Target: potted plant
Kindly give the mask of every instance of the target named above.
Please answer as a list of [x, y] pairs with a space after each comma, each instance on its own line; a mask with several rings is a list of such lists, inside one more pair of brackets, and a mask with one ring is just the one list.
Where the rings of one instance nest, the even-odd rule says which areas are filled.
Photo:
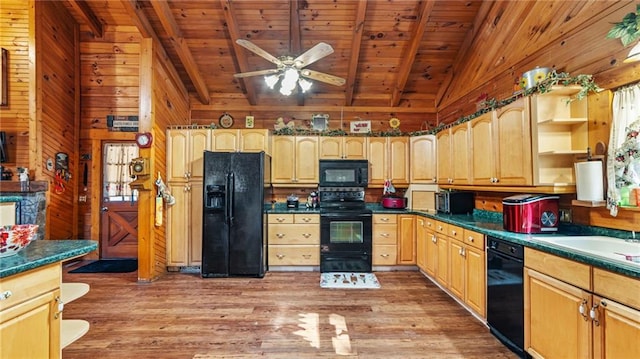
[[635, 12], [631, 12], [625, 15], [621, 22], [614, 23], [614, 25], [607, 34], [607, 38], [619, 38], [624, 46], [626, 46], [631, 43], [640, 38], [640, 4], [637, 4]]

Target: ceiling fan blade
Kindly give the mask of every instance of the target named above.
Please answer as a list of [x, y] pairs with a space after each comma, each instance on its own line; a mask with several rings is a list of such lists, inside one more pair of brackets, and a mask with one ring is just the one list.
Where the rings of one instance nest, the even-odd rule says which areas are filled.
[[259, 56], [279, 66], [282, 66], [282, 61], [267, 52], [251, 42], [247, 40], [241, 39], [237, 39], [236, 42], [239, 45], [245, 48]]
[[301, 76], [307, 78], [337, 86], [341, 86], [345, 84], [346, 80], [343, 78], [328, 74], [308, 69], [304, 69], [300, 71]]
[[275, 74], [281, 71], [278, 69], [267, 69], [265, 70], [261, 70], [249, 72], [237, 73], [233, 75], [234, 77], [239, 78], [243, 78], [247, 77], [264, 75]]
[[302, 54], [293, 60], [294, 65], [299, 69], [307, 66], [333, 53], [334, 51], [330, 45], [326, 43], [320, 42], [313, 47]]

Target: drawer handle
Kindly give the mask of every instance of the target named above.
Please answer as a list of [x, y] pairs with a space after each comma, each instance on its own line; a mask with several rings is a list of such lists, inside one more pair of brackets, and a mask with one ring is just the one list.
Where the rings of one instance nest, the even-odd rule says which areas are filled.
[[5, 300], [11, 297], [14, 294], [9, 290], [7, 290], [1, 293], [0, 294], [0, 300]]
[[311, 234], [309, 233], [303, 233], [302, 236], [306, 238], [310, 238], [311, 236]]
[[453, 232], [451, 232], [453, 236], [456, 236], [457, 235], [457, 231], [453, 230], [451, 231]]
[[286, 256], [283, 254], [276, 254], [276, 256], [278, 259], [282, 259]]
[[599, 322], [597, 314], [597, 309], [598, 305], [599, 304], [595, 303], [590, 310], [589, 315], [593, 322], [595, 326], [599, 326], [600, 323]]
[[311, 220], [312, 219], [308, 217], [304, 217], [301, 219], [305, 222], [310, 222]]
[[432, 242], [435, 243], [437, 242], [437, 237], [434, 235], [432, 235]]
[[276, 233], [276, 237], [281, 238], [282, 238], [286, 235], [283, 233]]
[[474, 241], [474, 237], [470, 236], [469, 235], [468, 240], [473, 243]]
[[379, 219], [384, 222], [388, 222], [389, 220], [389, 218], [385, 217]]
[[56, 296], [55, 301], [58, 302], [57, 309], [58, 310], [54, 315], [54, 319], [58, 319], [61, 315], [64, 309], [64, 304], [61, 299], [60, 296]]
[[438, 230], [442, 231], [443, 229], [443, 227], [442, 226], [438, 226]]
[[311, 255], [309, 254], [303, 254], [302, 256], [304, 257], [302, 258], [309, 259], [311, 258]]
[[579, 307], [579, 312], [580, 314], [586, 322], [588, 319], [588, 318], [586, 314], [586, 308], [587, 300], [585, 299], [583, 299]]
[[284, 222], [285, 220], [285, 218], [279, 217], [278, 218], [277, 216], [276, 221], [280, 222]]
[[381, 237], [385, 237], [388, 238], [389, 236], [389, 234], [387, 233], [381, 233], [380, 235]]
[[390, 256], [389, 254], [381, 254], [380, 256], [384, 258], [386, 258]]

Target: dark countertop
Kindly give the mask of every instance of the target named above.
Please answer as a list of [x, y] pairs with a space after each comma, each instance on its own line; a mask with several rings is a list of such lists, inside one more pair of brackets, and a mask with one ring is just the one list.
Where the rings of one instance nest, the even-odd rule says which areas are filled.
[[[448, 223], [486, 235], [491, 236], [528, 247], [536, 249], [566, 258], [621, 274], [640, 279], [640, 266], [632, 263], [627, 264], [591, 254], [572, 251], [566, 248], [554, 245], [548, 242], [534, 240], [530, 234], [523, 234], [505, 231], [503, 226], [501, 213], [477, 210], [471, 215], [456, 215], [400, 209], [387, 209], [376, 203], [367, 203], [367, 208], [372, 210], [374, 214], [414, 214]], [[544, 234], [545, 236], [564, 235], [594, 235], [621, 238], [630, 238], [628, 232], [619, 230], [585, 226], [569, 225], [562, 224], [556, 234]], [[319, 209], [308, 209], [301, 205], [296, 209], [287, 209], [285, 203], [277, 203], [273, 206], [265, 206], [267, 213], [287, 214], [306, 213], [320, 214]]]
[[97, 242], [92, 240], [35, 240], [20, 252], [11, 256], [0, 258], [0, 278], [3, 278], [43, 266], [49, 264], [62, 261], [87, 254], [92, 251], [97, 249]]

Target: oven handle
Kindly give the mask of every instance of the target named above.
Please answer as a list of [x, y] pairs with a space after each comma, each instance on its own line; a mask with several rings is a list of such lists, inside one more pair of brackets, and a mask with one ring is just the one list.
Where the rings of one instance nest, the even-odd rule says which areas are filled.
[[353, 218], [368, 218], [373, 217], [371, 213], [354, 214], [350, 213], [349, 214], [339, 213], [322, 213], [319, 217], [332, 218], [348, 219]]
[[503, 254], [503, 253], [493, 250], [490, 247], [488, 250], [487, 248], [488, 258], [491, 254], [493, 256], [499, 257], [503, 259], [508, 260], [522, 264], [524, 263], [524, 260], [519, 258]]

